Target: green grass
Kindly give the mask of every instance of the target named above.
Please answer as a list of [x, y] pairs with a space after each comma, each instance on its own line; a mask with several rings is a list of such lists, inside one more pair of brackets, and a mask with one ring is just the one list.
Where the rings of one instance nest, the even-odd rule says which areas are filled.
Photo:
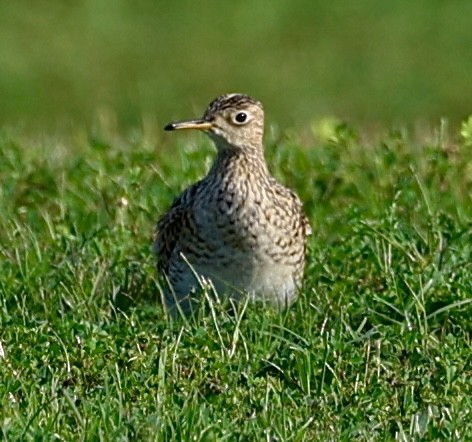
[[297, 303], [282, 315], [255, 305], [242, 306], [231, 316], [217, 303], [209, 302], [196, 318], [170, 323], [162, 310], [150, 247], [153, 224], [179, 191], [204, 173], [214, 155], [208, 141], [197, 136], [164, 138], [137, 131], [120, 138], [97, 130], [93, 138], [78, 132], [69, 139], [31, 139], [6, 130], [0, 136], [0, 424], [2, 440], [270, 440], [274, 441], [351, 440], [472, 440], [472, 366], [471, 362], [472, 262], [472, 155], [469, 138], [447, 133], [444, 125], [429, 133], [416, 134], [403, 128], [366, 139], [347, 126], [330, 127], [330, 136], [270, 132], [266, 153], [273, 173], [302, 196], [315, 233], [310, 240], [305, 284]]

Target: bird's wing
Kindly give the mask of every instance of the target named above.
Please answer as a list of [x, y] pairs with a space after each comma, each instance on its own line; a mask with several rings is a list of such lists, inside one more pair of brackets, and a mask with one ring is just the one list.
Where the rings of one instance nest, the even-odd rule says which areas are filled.
[[300, 219], [300, 221], [303, 227], [305, 232], [305, 236], [309, 236], [312, 235], [312, 229], [308, 219], [304, 211], [303, 204], [297, 195], [293, 191], [289, 190], [292, 195], [294, 202], [295, 200], [296, 211], [298, 212]]
[[309, 236], [312, 235], [312, 229], [308, 219], [304, 211], [303, 205], [299, 197], [295, 192], [279, 183], [274, 179], [272, 179], [272, 190], [281, 197], [276, 199], [286, 201], [291, 201], [290, 208], [284, 207], [283, 210], [292, 210], [292, 216], [297, 216], [304, 230], [305, 236]]
[[191, 213], [191, 202], [197, 190], [197, 183], [184, 191], [180, 196], [176, 198], [168, 212], [163, 215], [157, 222], [154, 239], [154, 252], [157, 257], [158, 261], [157, 267], [159, 272], [163, 273], [167, 273], [173, 253], [178, 246], [182, 231], [182, 228], [186, 225]]

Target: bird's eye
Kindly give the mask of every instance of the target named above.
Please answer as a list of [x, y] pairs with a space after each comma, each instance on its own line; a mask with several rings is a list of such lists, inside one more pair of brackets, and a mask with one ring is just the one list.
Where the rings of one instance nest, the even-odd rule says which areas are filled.
[[246, 112], [240, 112], [235, 115], [234, 119], [236, 123], [241, 124], [245, 123], [247, 121], [248, 115]]

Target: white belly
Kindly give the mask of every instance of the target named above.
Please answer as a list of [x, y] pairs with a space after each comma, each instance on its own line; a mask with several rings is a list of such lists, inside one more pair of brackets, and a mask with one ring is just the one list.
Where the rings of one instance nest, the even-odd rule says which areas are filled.
[[237, 299], [248, 296], [252, 299], [267, 302], [277, 308], [284, 308], [288, 306], [295, 300], [297, 288], [294, 276], [294, 270], [291, 266], [275, 263], [268, 260], [261, 261], [254, 259], [250, 260], [247, 256], [234, 256], [232, 260], [215, 261], [211, 264], [192, 267], [185, 263], [186, 269], [181, 269], [180, 278], [173, 285], [177, 298], [181, 299], [211, 282], [218, 295], [222, 297], [228, 296]]

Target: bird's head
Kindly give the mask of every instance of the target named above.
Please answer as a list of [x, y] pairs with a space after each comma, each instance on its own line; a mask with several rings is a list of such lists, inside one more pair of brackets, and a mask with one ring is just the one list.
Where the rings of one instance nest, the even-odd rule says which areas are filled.
[[164, 130], [171, 130], [194, 129], [205, 131], [214, 141], [219, 150], [232, 149], [238, 150], [257, 149], [261, 149], [264, 127], [264, 113], [261, 103], [246, 95], [240, 94], [226, 94], [217, 98], [210, 103], [202, 118], [174, 122], [167, 125]]

